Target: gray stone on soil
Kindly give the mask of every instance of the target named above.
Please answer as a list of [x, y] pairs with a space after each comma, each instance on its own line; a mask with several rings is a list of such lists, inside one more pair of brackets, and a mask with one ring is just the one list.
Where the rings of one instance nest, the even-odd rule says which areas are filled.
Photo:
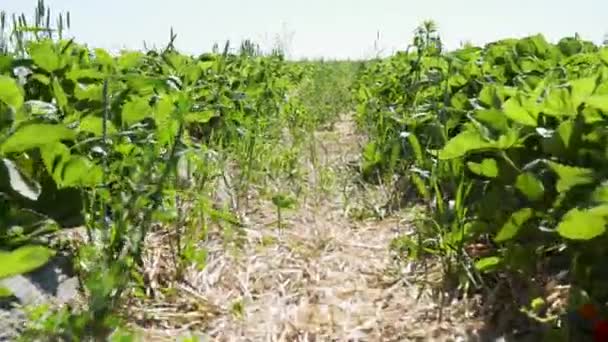
[[44, 266], [27, 274], [0, 279], [0, 285], [9, 289], [13, 294], [11, 298], [0, 299], [0, 341], [10, 341], [15, 339], [22, 330], [26, 319], [23, 310], [20, 306], [48, 304], [63, 304], [75, 299], [79, 292], [78, 280], [75, 276], [68, 256], [58, 255]]

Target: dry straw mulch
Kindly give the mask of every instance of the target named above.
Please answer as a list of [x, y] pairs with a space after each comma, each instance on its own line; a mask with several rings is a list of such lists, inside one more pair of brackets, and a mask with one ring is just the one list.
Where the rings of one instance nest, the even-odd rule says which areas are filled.
[[[309, 200], [287, 214], [285, 228], [279, 231], [274, 223], [276, 216], [271, 202], [258, 198], [251, 202], [251, 209], [246, 216], [249, 223], [241, 230], [240, 248], [228, 248], [220, 231], [211, 232], [209, 239], [201, 245], [208, 250], [208, 264], [203, 270], [189, 268], [181, 281], [171, 284], [173, 294], [158, 296], [156, 300], [135, 301], [131, 307], [133, 320], [145, 328], [146, 340], [173, 340], [182, 335], [207, 336], [208, 340], [225, 341], [465, 341], [466, 331], [474, 321], [468, 317], [464, 305], [456, 304], [443, 308], [442, 322], [438, 321], [439, 307], [427, 291], [420, 292], [419, 275], [395, 263], [388, 246], [393, 238], [412, 229], [411, 217], [406, 213], [382, 219], [354, 220], [345, 215], [344, 191], [337, 185], [335, 193], [320, 196], [315, 200]], [[345, 120], [336, 125], [333, 131], [320, 133], [318, 137], [321, 163], [347, 182], [349, 205], [373, 201], [374, 191], [356, 190], [344, 165], [359, 154], [359, 137], [354, 131], [352, 122]], [[157, 280], [170, 271], [169, 253], [164, 234], [156, 233], [150, 239], [147, 254], [148, 278]]]

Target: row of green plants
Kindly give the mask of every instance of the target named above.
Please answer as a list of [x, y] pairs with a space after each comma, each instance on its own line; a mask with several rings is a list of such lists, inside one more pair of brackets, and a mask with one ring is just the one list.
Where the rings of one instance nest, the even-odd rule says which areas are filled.
[[[216, 221], [235, 227], [240, 225], [238, 211], [244, 208], [251, 187], [282, 177], [298, 177], [294, 161], [316, 122], [306, 115], [306, 109], [293, 94], [300, 83], [311, 75], [307, 68], [286, 62], [279, 50], [265, 55], [251, 42], [245, 41], [235, 52], [227, 42], [225, 49], [193, 57], [180, 54], [172, 45], [177, 36], [171, 32], [169, 43], [163, 49], [146, 51], [123, 51], [117, 54], [79, 44], [72, 39], [63, 38], [69, 25], [69, 14], [60, 14], [55, 24], [47, 7], [39, 0], [33, 21], [29, 23], [24, 15], [14, 17], [10, 26], [4, 14], [0, 15], [0, 157], [0, 279], [32, 271], [48, 262], [64, 246], [50, 245], [47, 238], [58, 231], [80, 226], [86, 228], [87, 241], [79, 247], [69, 246], [76, 254], [75, 263], [86, 300], [83, 310], [64, 309], [51, 315], [37, 310], [37, 318], [46, 317], [26, 333], [25, 338], [51, 336], [68, 339], [103, 338], [114, 332], [119, 323], [121, 305], [127, 297], [150, 295], [142, 261], [149, 233], [159, 229], [173, 230], [171, 245], [176, 278], [190, 265], [205, 266], [204, 239], [209, 222]], [[217, 179], [227, 176], [228, 170], [233, 170], [231, 186], [236, 190], [237, 208], [220, 208], [214, 202]], [[270, 191], [278, 206], [290, 196]], [[10, 296], [8, 289], [2, 288], [0, 295]]]
[[[465, 291], [491, 291], [505, 278], [528, 285], [566, 274], [564, 281], [571, 286], [568, 305], [564, 310], [576, 309], [581, 303], [598, 306], [601, 315], [605, 315], [608, 298], [608, 274], [604, 265], [608, 259], [607, 209], [608, 121], [608, 48], [596, 45], [577, 36], [564, 38], [555, 44], [548, 42], [541, 34], [519, 39], [504, 39], [481, 47], [466, 45], [454, 51], [445, 51], [433, 22], [425, 22], [416, 32], [413, 42], [408, 48], [386, 59], [371, 61], [359, 75], [355, 90], [358, 124], [368, 134], [369, 140], [363, 152], [362, 173], [371, 179], [401, 176], [416, 192], [419, 200], [428, 209], [415, 235], [401, 238], [394, 244], [413, 259], [430, 254], [440, 256], [445, 275], [454, 277]], [[566, 338], [565, 330], [575, 331], [559, 310], [549, 310], [545, 297], [548, 293], [537, 292], [533, 307], [521, 309], [543, 322], [562, 328], [554, 338]]]
[[305, 70], [309, 76], [301, 85], [298, 89], [298, 96], [301, 100], [303, 105], [307, 110], [307, 114], [311, 119], [316, 121], [318, 126], [331, 128], [342, 116], [350, 113], [354, 107], [354, 99], [351, 89], [356, 77], [356, 73], [362, 66], [364, 62], [356, 61], [316, 60], [309, 61], [305, 61], [289, 62], [299, 66]]

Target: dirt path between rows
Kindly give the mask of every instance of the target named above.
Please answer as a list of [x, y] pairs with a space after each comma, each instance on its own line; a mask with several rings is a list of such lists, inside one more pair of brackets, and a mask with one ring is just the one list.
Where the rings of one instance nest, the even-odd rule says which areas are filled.
[[389, 245], [393, 238], [412, 229], [411, 217], [406, 213], [382, 219], [353, 219], [344, 208], [354, 208], [361, 203], [371, 203], [381, 191], [376, 189], [363, 190], [354, 184], [346, 165], [357, 160], [360, 151], [358, 135], [350, 118], [345, 117], [330, 131], [317, 133], [319, 167], [333, 174], [337, 180], [329, 192], [312, 196], [294, 210], [286, 214], [285, 228], [279, 231], [275, 225], [276, 215], [271, 202], [260, 200], [252, 201], [252, 209], [247, 215], [248, 223], [242, 232], [241, 248], [231, 252], [219, 238], [207, 241], [208, 263], [203, 271], [190, 270], [186, 277], [188, 285], [179, 285], [181, 311], [180, 315], [167, 308], [156, 307], [158, 316], [165, 314], [168, 322], [179, 318], [192, 323], [184, 323], [179, 331], [160, 327], [146, 331], [149, 337], [174, 339], [178, 335], [189, 331], [216, 341], [465, 341], [463, 322], [454, 321], [450, 316], [465, 317], [462, 313], [453, 316], [445, 310], [441, 324], [437, 319], [440, 310], [425, 292], [419, 297], [419, 284], [412, 283], [414, 277], [407, 267], [397, 267], [391, 256]]

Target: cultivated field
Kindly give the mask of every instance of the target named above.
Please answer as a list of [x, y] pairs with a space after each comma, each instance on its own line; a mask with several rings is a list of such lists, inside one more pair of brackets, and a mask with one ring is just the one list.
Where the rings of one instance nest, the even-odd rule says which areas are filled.
[[571, 36], [552, 44], [540, 35], [445, 51], [433, 22], [422, 23], [407, 49], [386, 58], [361, 61], [288, 61], [281, 50], [263, 51], [252, 41], [220, 47], [199, 56], [184, 55], [174, 48], [175, 34], [163, 49], [111, 53], [67, 38], [71, 21], [67, 12], [53, 17], [41, 1], [33, 18], [0, 14], [0, 334], [0, 340], [223, 341], [494, 341], [608, 341], [608, 236], [605, 231], [608, 215], [608, 48]]

